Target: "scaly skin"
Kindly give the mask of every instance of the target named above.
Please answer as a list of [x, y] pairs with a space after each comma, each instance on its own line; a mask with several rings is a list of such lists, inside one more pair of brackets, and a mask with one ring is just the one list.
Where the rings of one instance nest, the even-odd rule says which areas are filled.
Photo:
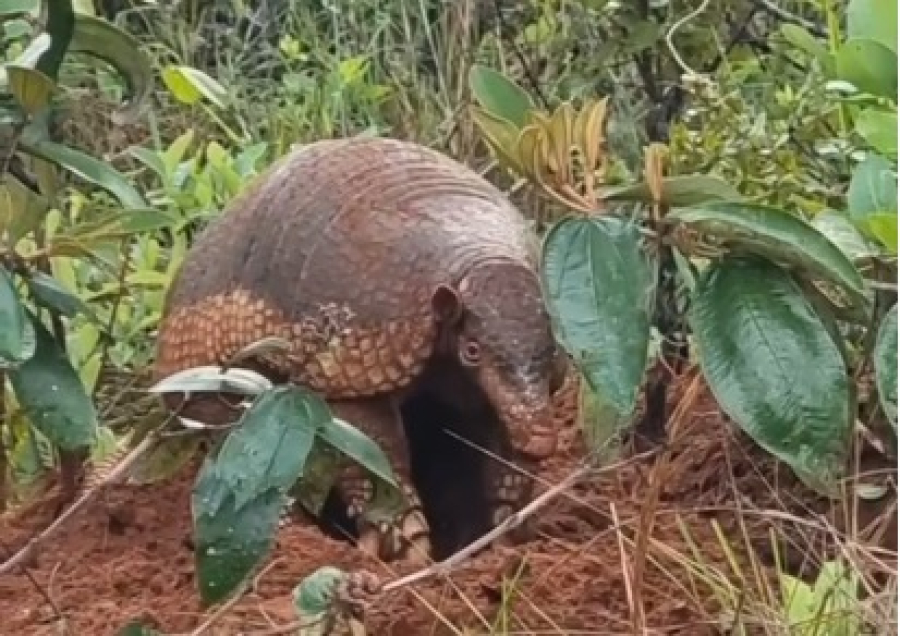
[[[290, 351], [266, 354], [244, 365], [275, 379], [308, 385], [386, 450], [405, 492], [413, 492], [398, 407], [435, 355], [454, 361], [480, 386], [509, 432], [510, 447], [495, 450], [529, 470], [552, 453], [557, 442], [550, 415], [550, 380], [556, 350], [537, 275], [538, 242], [521, 215], [493, 185], [460, 164], [421, 146], [391, 140], [358, 138], [317, 142], [294, 150], [248, 187], [194, 243], [170, 289], [159, 333], [155, 378], [205, 364], [222, 364], [247, 345], [270, 335], [290, 341]], [[364, 494], [372, 488], [360, 471], [348, 467], [340, 486], [344, 501], [364, 532], [362, 546], [380, 545], [382, 558], [403, 558], [410, 544], [424, 547], [425, 522], [413, 497], [393, 521], [408, 541], [400, 547], [391, 528], [372, 528], [365, 522], [370, 506]], [[486, 478], [497, 495], [497, 511], [517, 507], [530, 496], [531, 481], [506, 477], [509, 469], [496, 469]], [[210, 422], [234, 418], [236, 411], [220, 399], [204, 399], [183, 408], [183, 415]], [[180, 407], [178, 397], [168, 397], [168, 408]]]

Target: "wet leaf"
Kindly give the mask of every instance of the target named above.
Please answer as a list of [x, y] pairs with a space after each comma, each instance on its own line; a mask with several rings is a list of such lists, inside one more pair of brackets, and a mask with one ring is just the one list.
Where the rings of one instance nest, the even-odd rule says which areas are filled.
[[339, 451], [391, 486], [397, 486], [389, 461], [383, 450], [371, 439], [350, 423], [337, 418], [332, 418], [316, 430], [320, 439]]
[[[743, 198], [739, 192], [722, 179], [709, 175], [681, 175], [662, 178], [662, 203], [671, 207], [683, 207], [702, 204], [712, 201], [737, 201]], [[606, 201], [635, 201], [647, 204], [654, 204], [654, 198], [647, 182], [606, 188], [600, 191], [600, 199]]]
[[55, 89], [55, 82], [38, 70], [23, 66], [8, 63], [5, 67], [9, 88], [16, 100], [29, 116], [33, 116], [48, 106]]
[[548, 305], [561, 342], [594, 390], [604, 396], [622, 416], [632, 413], [646, 365], [650, 328], [650, 301], [653, 288], [649, 259], [639, 246], [640, 235], [636, 226], [618, 219], [609, 217], [592, 219], [570, 218], [557, 223], [548, 233], [544, 241], [542, 275], [548, 294]]
[[326, 427], [332, 418], [330, 410], [323, 400], [306, 388], [292, 386], [275, 387], [260, 396], [243, 416], [237, 426], [225, 439], [216, 458], [217, 475], [230, 488], [237, 511], [247, 502], [272, 489], [286, 493], [302, 474], [317, 432]]
[[789, 465], [799, 474], [812, 477], [817, 484], [829, 484], [840, 473], [852, 430], [854, 407], [848, 378], [841, 355], [823, 323], [788, 272], [768, 261], [758, 258], [728, 258], [709, 267], [701, 274], [689, 314], [703, 373], [721, 408], [761, 446]]
[[898, 322], [897, 305], [895, 304], [885, 316], [878, 330], [873, 357], [874, 362], [876, 385], [881, 406], [892, 424], [896, 433], [898, 416]]
[[266, 557], [272, 545], [285, 499], [284, 493], [275, 488], [259, 493], [239, 506], [235, 505], [235, 493], [229, 492], [227, 483], [219, 476], [214, 464], [207, 460], [198, 476], [192, 496], [192, 510], [194, 522], [195, 566], [200, 594], [204, 605], [208, 606], [228, 598]]
[[897, 72], [898, 74], [897, 54], [883, 44], [870, 39], [849, 39], [841, 45], [836, 54], [836, 67], [838, 77], [854, 85], [857, 89], [875, 96], [896, 100], [898, 89]]
[[11, 275], [6, 269], [0, 266], [0, 369], [14, 368], [26, 360], [34, 354], [34, 342], [33, 337], [29, 343], [27, 328], [28, 320]]
[[481, 65], [476, 64], [471, 67], [469, 74], [469, 86], [478, 103], [490, 114], [497, 118], [507, 120], [519, 130], [529, 123], [529, 114], [534, 108], [533, 102], [526, 91], [497, 71]]
[[34, 330], [36, 346], [33, 356], [17, 368], [9, 371], [8, 375], [17, 399], [34, 427], [60, 448], [68, 450], [89, 446], [96, 440], [98, 424], [95, 408], [69, 358], [40, 320], [28, 311], [29, 320]]
[[105, 189], [118, 198], [123, 205], [129, 208], [148, 208], [147, 204], [125, 176], [105, 163], [78, 150], [48, 140], [22, 137], [20, 148], [27, 153], [58, 165], [87, 181]]
[[731, 248], [761, 255], [789, 264], [808, 274], [825, 280], [839, 286], [854, 297], [859, 304], [867, 305], [863, 280], [853, 263], [824, 235], [804, 220], [780, 209], [747, 203], [723, 202], [672, 211], [666, 218], [667, 222], [683, 224], [694, 230], [711, 235], [726, 242]]

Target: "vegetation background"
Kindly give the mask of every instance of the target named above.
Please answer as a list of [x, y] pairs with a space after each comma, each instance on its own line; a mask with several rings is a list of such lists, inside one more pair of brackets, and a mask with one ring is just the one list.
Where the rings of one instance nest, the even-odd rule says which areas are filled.
[[[123, 456], [148, 436], [152, 426], [139, 423], [147, 402], [131, 398], [150, 361], [165, 291], [195, 233], [253, 178], [293, 145], [333, 136], [378, 135], [415, 140], [446, 152], [503, 187], [546, 235], [545, 270], [572, 277], [591, 274], [587, 295], [567, 296], [550, 284], [551, 304], [565, 343], [587, 381], [581, 398], [593, 404], [584, 426], [593, 443], [631, 425], [653, 437], [647, 421], [667, 421], [673, 392], [669, 370], [698, 362], [721, 408], [760, 446], [791, 468], [810, 491], [854, 508], [860, 500], [885, 502], [885, 516], [896, 517], [897, 6], [889, 0], [704, 0], [700, 2], [587, 0], [478, 0], [186, 1], [178, 2], [1, 0], [4, 51], [0, 207], [0, 509], [14, 515], [55, 487], [65, 503], [114, 473]], [[866, 564], [892, 560], [842, 528], [835, 560], [823, 552], [816, 586], [784, 573], [785, 588], [806, 594], [802, 603], [770, 599], [782, 624], [811, 634], [851, 634], [870, 626], [896, 634], [896, 541], [889, 577]], [[563, 177], [552, 156], [556, 122], [570, 122], [565, 158], [574, 144], [584, 157], [599, 133], [575, 122], [602, 101], [604, 151], [596, 171], [573, 168]], [[613, 287], [599, 260], [591, 272], [573, 271], [564, 254], [593, 246], [628, 255], [636, 277]], [[193, 456], [200, 442], [183, 442], [141, 460], [139, 481], [164, 480]], [[266, 543], [225, 586], [220, 562], [196, 557], [201, 579], [220, 583], [214, 602], [236, 586], [271, 547]], [[821, 582], [846, 575], [866, 593], [852, 596], [849, 613], [824, 624], [821, 615], [835, 612], [834, 589]], [[859, 457], [872, 452], [891, 466], [876, 479], [862, 474]], [[526, 150], [516, 144], [530, 125], [548, 142]], [[586, 315], [594, 331], [577, 334], [568, 327]], [[584, 214], [596, 208], [613, 212], [603, 222]], [[616, 368], [595, 361], [600, 354], [620, 360]], [[756, 330], [741, 331], [752, 313]]]

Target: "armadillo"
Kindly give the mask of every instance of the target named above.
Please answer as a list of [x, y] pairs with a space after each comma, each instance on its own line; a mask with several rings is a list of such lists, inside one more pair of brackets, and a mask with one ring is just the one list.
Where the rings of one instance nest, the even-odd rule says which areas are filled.
[[[195, 240], [169, 288], [159, 329], [155, 373], [156, 379], [199, 365], [222, 364], [247, 345], [272, 335], [290, 342], [289, 350], [270, 351], [240, 364], [280, 381], [302, 384], [321, 394], [338, 417], [354, 424], [384, 449], [406, 497], [389, 524], [369, 522], [373, 484], [361, 468], [348, 465], [337, 486], [349, 514], [359, 526], [360, 544], [387, 560], [429, 551], [428, 528], [411, 480], [409, 452], [401, 426], [400, 406], [439, 360], [462, 369], [493, 406], [508, 435], [509, 449], [495, 449], [521, 469], [531, 470], [553, 453], [557, 442], [549, 407], [554, 382], [561, 381], [560, 353], [544, 303], [538, 272], [539, 240], [519, 210], [481, 175], [439, 152], [414, 143], [382, 138], [359, 137], [315, 142], [294, 148], [245, 188]], [[496, 522], [530, 498], [533, 485], [522, 471], [493, 461], [485, 482]], [[192, 396], [185, 404], [180, 396], [166, 396], [166, 406], [192, 418], [214, 423], [233, 416], [236, 402]]]

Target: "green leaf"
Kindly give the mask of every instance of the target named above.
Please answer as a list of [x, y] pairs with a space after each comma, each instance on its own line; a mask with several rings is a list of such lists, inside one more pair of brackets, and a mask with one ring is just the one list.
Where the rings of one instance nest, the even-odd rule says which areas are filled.
[[897, 54], [882, 44], [873, 40], [861, 39], [851, 39], [841, 45], [836, 54], [836, 67], [838, 77], [853, 84], [857, 89], [875, 96], [888, 98], [896, 101], [898, 89], [897, 76]]
[[138, 192], [122, 174], [107, 164], [80, 151], [45, 139], [28, 139], [24, 136], [19, 145], [22, 150], [32, 155], [59, 165], [81, 178], [107, 190], [119, 199], [122, 204], [128, 208], [148, 208], [147, 204]]
[[872, 236], [876, 239], [893, 255], [897, 255], [898, 251], [898, 216], [896, 212], [892, 213], [871, 214], [865, 220], [865, 227]]
[[850, 0], [846, 8], [847, 31], [847, 39], [866, 39], [876, 41], [897, 54], [897, 24], [898, 20], [897, 3], [893, 0]]
[[495, 117], [507, 120], [520, 130], [530, 122], [530, 114], [534, 107], [532, 100], [526, 91], [497, 71], [481, 65], [476, 64], [471, 67], [469, 74], [469, 87], [479, 104], [489, 113]]
[[38, 7], [38, 0], [3, 0], [0, 3], [0, 16], [3, 16], [4, 20], [9, 16], [14, 16], [33, 13]]
[[247, 502], [272, 489], [285, 493], [296, 482], [303, 472], [305, 463], [317, 432], [332, 420], [330, 409], [324, 401], [308, 389], [290, 386], [275, 388], [261, 395], [243, 416], [237, 426], [224, 441], [216, 459], [216, 469], [218, 476], [232, 492], [237, 511]]
[[80, 13], [75, 17], [75, 29], [68, 52], [88, 55], [106, 62], [116, 70], [122, 79], [129, 97], [129, 105], [120, 113], [127, 118], [134, 118], [139, 114], [152, 94], [154, 86], [152, 65], [137, 39], [104, 19]]
[[[741, 194], [728, 183], [716, 176], [696, 174], [667, 177], [662, 180], [662, 203], [672, 207], [684, 207], [722, 200], [736, 201], [742, 199]], [[600, 193], [600, 199], [606, 201], [635, 201], [647, 204], [654, 203], [652, 194], [646, 182], [605, 188]]]
[[844, 215], [834, 211], [828, 210], [815, 216], [810, 222], [813, 227], [821, 233], [843, 252], [848, 259], [855, 262], [878, 256], [879, 252], [877, 247], [868, 242], [852, 222]]
[[36, 316], [28, 312], [29, 318], [35, 332], [36, 348], [33, 356], [17, 368], [9, 371], [8, 375], [17, 399], [34, 427], [60, 448], [68, 450], [89, 446], [96, 440], [98, 424], [95, 408], [70, 360], [51, 334]]
[[853, 407], [849, 381], [841, 355], [823, 323], [788, 272], [766, 260], [755, 258], [728, 258], [709, 267], [700, 277], [689, 315], [704, 376], [722, 409], [761, 446], [789, 465], [800, 475], [813, 475], [818, 483], [827, 484], [840, 473], [852, 430]]
[[397, 486], [394, 475], [387, 457], [381, 448], [372, 440], [353, 425], [337, 418], [332, 419], [317, 429], [317, 434], [321, 440], [336, 449], [391, 486]]
[[294, 588], [291, 595], [296, 617], [305, 627], [301, 628], [298, 636], [317, 636], [334, 633], [333, 626], [336, 618], [330, 615], [334, 607], [334, 594], [338, 587], [349, 577], [344, 571], [332, 566], [323, 566], [307, 576], [298, 584]]
[[55, 82], [41, 71], [24, 66], [12, 64], [6, 64], [5, 68], [10, 91], [23, 109], [30, 117], [43, 110], [48, 105], [55, 90]]
[[34, 340], [29, 338], [26, 330], [27, 318], [12, 277], [8, 271], [0, 264], [0, 369], [14, 368], [25, 361], [34, 354]]
[[612, 217], [590, 219], [568, 218], [557, 223], [548, 233], [544, 242], [542, 276], [548, 295], [548, 304], [561, 343], [573, 358], [593, 390], [602, 395], [624, 417], [633, 411], [646, 365], [650, 331], [650, 302], [653, 286], [649, 260], [639, 245], [640, 235], [635, 225]]
[[867, 304], [863, 280], [853, 263], [825, 236], [804, 220], [780, 209], [748, 203], [722, 202], [703, 206], [674, 210], [664, 219], [668, 223], [681, 223], [696, 231], [714, 236], [731, 247], [785, 262], [807, 273], [842, 287], [861, 304]]
[[43, 272], [37, 271], [31, 271], [27, 279], [27, 283], [30, 291], [39, 304], [69, 318], [74, 317], [78, 312], [83, 312], [92, 317], [97, 318], [83, 301], [63, 286], [53, 277]]
[[873, 356], [877, 388], [880, 402], [885, 413], [894, 427], [895, 433], [897, 429], [898, 413], [898, 313], [896, 302], [885, 316], [878, 330]]
[[897, 131], [898, 125], [898, 118], [897, 113], [875, 108], [866, 108], [856, 115], [854, 124], [855, 130], [874, 150], [883, 155], [897, 157], [898, 147]]
[[205, 98], [220, 108], [224, 108], [224, 101], [228, 94], [225, 88], [215, 80], [200, 70], [187, 66], [169, 66], [163, 70], [162, 77], [165, 84], [174, 97], [184, 104], [192, 105]]
[[807, 30], [799, 25], [787, 23], [782, 23], [779, 28], [782, 34], [788, 42], [796, 48], [803, 51], [820, 62], [826, 77], [833, 77], [835, 70], [835, 65], [834, 58], [828, 50], [823, 42], [814, 36]]
[[117, 634], [117, 636], [162, 636], [162, 633], [155, 629], [146, 625], [139, 619], [131, 619]]
[[897, 172], [889, 160], [879, 155], [870, 152], [864, 160], [857, 165], [853, 173], [847, 193], [848, 212], [854, 220], [860, 220], [872, 213], [887, 212], [898, 212]]
[[227, 489], [211, 462], [206, 462], [201, 470], [192, 495], [192, 509], [194, 521], [195, 566], [202, 602], [207, 606], [220, 602], [232, 594], [266, 556], [271, 548], [285, 499], [284, 494], [276, 488], [258, 494], [241, 506], [235, 506], [234, 493], [220, 494]]

